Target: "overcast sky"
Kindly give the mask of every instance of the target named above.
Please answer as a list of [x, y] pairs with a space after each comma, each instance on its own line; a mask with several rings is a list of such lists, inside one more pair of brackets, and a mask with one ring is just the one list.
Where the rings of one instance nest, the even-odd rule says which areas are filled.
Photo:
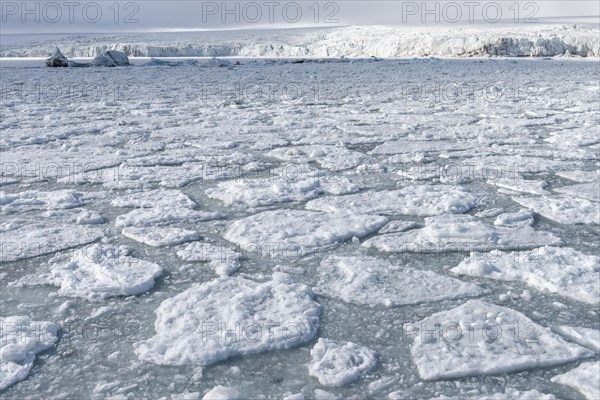
[[318, 1], [313, 0], [281, 1], [276, 0], [240, 1], [113, 1], [7, 1], [1, 0], [1, 33], [45, 33], [158, 31], [287, 28], [295, 28], [311, 26], [326, 27], [342, 25], [370, 25], [374, 24], [434, 27], [456, 25], [492, 26], [502, 23], [521, 25], [549, 22], [570, 23], [598, 23], [600, 4], [597, 0], [533, 1], [499, 0], [493, 1], [451, 0], [431, 1], [368, 1]]

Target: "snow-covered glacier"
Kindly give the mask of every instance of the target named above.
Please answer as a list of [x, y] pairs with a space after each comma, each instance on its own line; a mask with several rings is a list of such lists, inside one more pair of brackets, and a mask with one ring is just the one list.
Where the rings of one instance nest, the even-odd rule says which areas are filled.
[[600, 30], [597, 26], [557, 25], [534, 25], [498, 26], [488, 29], [461, 27], [426, 29], [417, 27], [359, 26], [323, 29], [304, 29], [288, 32], [260, 30], [255, 32], [249, 31], [235, 35], [220, 35], [203, 32], [181, 34], [150, 34], [84, 35], [63, 37], [59, 41], [48, 39], [30, 42], [27, 46], [17, 45], [3, 45], [0, 51], [0, 57], [47, 57], [58, 44], [67, 57], [95, 57], [109, 50], [118, 50], [131, 57], [355, 57], [411, 57], [434, 56], [459, 57], [482, 56], [537, 57], [569, 54], [587, 57], [600, 57]]

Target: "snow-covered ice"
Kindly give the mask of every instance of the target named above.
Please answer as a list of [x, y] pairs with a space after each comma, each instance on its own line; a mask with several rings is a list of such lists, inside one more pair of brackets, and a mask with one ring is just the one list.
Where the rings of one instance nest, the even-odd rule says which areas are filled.
[[175, 227], [143, 227], [130, 226], [125, 228], [121, 231], [122, 235], [141, 243], [156, 247], [165, 246], [169, 246], [197, 240], [201, 237], [199, 235], [196, 231]]
[[595, 224], [600, 225], [600, 203], [590, 201], [586, 199], [570, 196], [557, 196], [546, 196], [534, 198], [530, 197], [513, 197], [512, 199], [524, 207], [526, 207], [547, 218], [563, 224]]
[[[227, 277], [196, 285], [172, 298], [163, 301], [156, 311], [155, 336], [135, 344], [136, 352], [140, 358], [157, 364], [172, 365], [184, 365], [189, 364], [208, 365], [237, 356], [293, 347], [311, 340], [317, 332], [321, 307], [313, 299], [309, 288], [302, 284], [292, 282], [289, 276], [275, 272], [272, 280], [261, 283], [238, 277]], [[237, 331], [234, 335], [230, 335], [230, 330]]]
[[561, 239], [549, 232], [537, 231], [528, 226], [510, 227], [496, 227], [485, 223], [475, 217], [468, 215], [442, 215], [434, 217], [425, 217], [425, 227], [405, 232], [380, 235], [367, 240], [363, 244], [364, 246], [388, 252], [408, 252], [427, 253], [461, 251], [489, 251], [495, 249], [524, 249], [548, 245], [554, 245], [562, 243]]
[[[558, 400], [553, 394], [544, 394], [534, 389], [532, 390], [520, 391], [513, 388], [508, 388], [502, 393], [496, 393], [488, 395], [474, 396], [470, 396], [466, 397], [464, 396], [450, 397], [442, 395], [442, 396], [430, 399], [431, 400]], [[401, 399], [403, 398], [390, 395], [389, 400]]]
[[444, 185], [422, 185], [420, 186], [410, 186], [396, 191], [366, 192], [344, 196], [329, 197], [313, 200], [307, 203], [306, 208], [310, 210], [333, 212], [352, 212], [364, 214], [381, 214], [385, 215], [394, 214], [428, 216], [450, 213], [462, 214], [475, 207], [478, 201], [478, 197], [470, 192], [459, 187]]
[[266, 252], [272, 251], [272, 249], [296, 249], [303, 254], [308, 254], [328, 248], [338, 243], [354, 237], [359, 238], [379, 229], [389, 221], [385, 217], [359, 214], [332, 214], [321, 212], [297, 210], [277, 210], [273, 211], [267, 211], [238, 220], [231, 224], [223, 238], [244, 248], [252, 248], [258, 246]]
[[183, 246], [177, 253], [182, 260], [192, 262], [207, 262], [215, 271], [217, 275], [224, 276], [229, 275], [241, 267], [239, 261], [243, 256], [243, 252], [239, 249], [224, 245], [220, 245], [213, 243], [196, 241]]
[[489, 253], [472, 252], [470, 256], [450, 271], [454, 273], [510, 281], [522, 281], [528, 285], [539, 290], [546, 290], [579, 301], [592, 304], [600, 304], [600, 257], [593, 255], [588, 255], [570, 248], [565, 248], [546, 246], [528, 251], [508, 252], [494, 250]]
[[571, 326], [562, 325], [555, 328], [554, 330], [562, 335], [583, 346], [600, 353], [600, 330], [595, 329]]
[[89, 298], [90, 299], [134, 295], [148, 291], [154, 286], [156, 278], [162, 274], [162, 268], [157, 264], [130, 256], [130, 250], [125, 247], [117, 247], [109, 245], [96, 244], [71, 252], [64, 256], [57, 256], [52, 262], [49, 275], [47, 279], [50, 284], [60, 287], [58, 293], [65, 296]]
[[418, 323], [419, 330], [411, 347], [412, 358], [422, 379], [429, 380], [495, 374], [501, 374], [533, 368], [564, 364], [591, 355], [590, 351], [580, 346], [565, 341], [548, 328], [536, 324], [526, 316], [514, 310], [477, 300], [472, 300], [454, 309], [433, 314]]
[[309, 374], [317, 378], [322, 385], [327, 386], [343, 386], [358, 379], [364, 374], [368, 373], [376, 367], [377, 363], [377, 356], [375, 352], [366, 347], [351, 342], [343, 343], [336, 342], [320, 338], [311, 350], [311, 361], [308, 366]]
[[37, 354], [52, 347], [58, 341], [59, 325], [50, 322], [32, 321], [28, 316], [13, 316], [9, 317], [0, 317], [0, 391], [1, 391], [16, 383], [26, 379], [34, 363]]
[[572, 387], [581, 393], [587, 400], [592, 400], [600, 398], [600, 362], [586, 362], [588, 363], [583, 363], [578, 367], [570, 371], [552, 378], [552, 381], [563, 385]]
[[483, 289], [475, 285], [428, 271], [419, 270], [372, 257], [358, 256], [347, 257], [335, 256], [323, 260], [317, 271], [320, 277], [319, 285], [314, 288], [315, 293], [325, 296], [338, 298], [343, 301], [356, 304], [394, 306], [475, 296], [485, 293]]

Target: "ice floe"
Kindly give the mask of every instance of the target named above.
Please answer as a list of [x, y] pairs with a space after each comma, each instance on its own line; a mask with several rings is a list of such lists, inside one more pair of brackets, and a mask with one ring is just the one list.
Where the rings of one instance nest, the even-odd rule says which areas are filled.
[[284, 170], [279, 174], [270, 178], [262, 179], [247, 179], [233, 180], [219, 183], [217, 187], [206, 191], [208, 197], [220, 200], [227, 206], [248, 206], [253, 207], [264, 206], [286, 202], [301, 202], [315, 198], [323, 193], [338, 195], [352, 193], [358, 191], [358, 187], [350, 182], [346, 177], [335, 177], [315, 171], [311, 173], [307, 171], [308, 177], [303, 174], [296, 175], [286, 174]]
[[223, 237], [229, 241], [237, 244], [245, 249], [256, 247], [260, 247], [266, 252], [281, 249], [295, 250], [303, 254], [307, 254], [315, 252], [351, 238], [364, 236], [380, 228], [389, 221], [384, 217], [370, 215], [350, 214], [333, 214], [320, 212], [299, 210], [283, 210], [279, 210], [262, 212], [233, 222]]
[[544, 189], [547, 185], [546, 181], [534, 180], [526, 180], [518, 178], [519, 179], [501, 178], [503, 179], [490, 180], [486, 181], [490, 184], [498, 187], [504, 189], [515, 192], [519, 192], [538, 195], [543, 195], [549, 193]]
[[265, 155], [276, 158], [287, 162], [302, 163], [317, 162], [323, 169], [331, 171], [343, 171], [357, 166], [365, 162], [368, 158], [365, 154], [347, 149], [346, 147], [340, 146], [316, 145], [306, 145], [308, 146], [285, 147], [273, 149]]
[[512, 197], [512, 200], [516, 202], [522, 206], [530, 209], [544, 217], [563, 224], [600, 224], [600, 204], [581, 198], [563, 195], [555, 195], [557, 196], [527, 197]]
[[489, 253], [474, 252], [451, 271], [457, 274], [486, 277], [494, 279], [510, 281], [521, 281], [539, 290], [544, 290], [587, 303], [596, 304], [600, 303], [600, 257], [593, 255], [588, 255], [570, 248], [563, 248], [546, 246], [528, 251], [506, 252], [495, 250]]
[[58, 340], [58, 325], [48, 322], [32, 321], [29, 317], [23, 316], [13, 316], [9, 317], [0, 317], [0, 391], [5, 389], [14, 384], [27, 378], [29, 372], [33, 366], [37, 354], [52, 347]]
[[[556, 400], [557, 398], [551, 394], [544, 394], [534, 389], [532, 390], [522, 391], [512, 388], [508, 388], [502, 393], [487, 394], [478, 396], [470, 396], [468, 397], [462, 396], [455, 397], [441, 396], [429, 400]], [[398, 398], [390, 396], [390, 400], [400, 400], [404, 398], [399, 397]]]
[[84, 202], [82, 193], [66, 190], [62, 190], [50, 192], [45, 192], [33, 190], [17, 193], [12, 193], [0, 192], [0, 214], [8, 214], [19, 213], [34, 210], [53, 210], [73, 208], [83, 206]]
[[91, 299], [135, 295], [148, 291], [154, 286], [156, 278], [162, 274], [162, 268], [157, 264], [130, 256], [130, 249], [110, 245], [96, 244], [69, 253], [63, 256], [58, 256], [51, 260], [50, 273], [48, 277], [48, 283], [60, 287], [58, 293], [65, 296], [87, 298]]
[[554, 382], [577, 389], [587, 400], [595, 400], [600, 398], [600, 362], [586, 362], [588, 363], [583, 363], [578, 367], [566, 373], [556, 376], [551, 379]]
[[191, 241], [199, 240], [200, 238], [199, 234], [195, 231], [176, 227], [150, 227], [142, 226], [140, 227], [134, 226], [125, 227], [121, 232], [122, 235], [141, 243], [156, 247], [165, 246], [169, 246]]
[[494, 222], [494, 226], [517, 227], [529, 226], [533, 225], [534, 221], [533, 213], [529, 210], [523, 209], [515, 213], [503, 213], [498, 215]]
[[373, 370], [377, 364], [377, 356], [375, 352], [366, 347], [350, 342], [342, 343], [320, 338], [311, 350], [311, 361], [308, 365], [309, 374], [317, 378], [321, 384], [325, 386], [340, 387], [345, 385], [358, 379], [363, 375]]
[[234, 272], [240, 267], [239, 260], [244, 257], [240, 249], [235, 249], [229, 246], [206, 242], [194, 242], [186, 245], [176, 252], [178, 256], [185, 261], [198, 262], [207, 262], [215, 271], [217, 275], [224, 276], [229, 275]]
[[425, 227], [404, 232], [379, 235], [367, 240], [362, 244], [366, 247], [372, 247], [381, 251], [392, 252], [408, 252], [427, 253], [448, 252], [487, 251], [495, 249], [521, 249], [532, 248], [547, 245], [555, 245], [563, 242], [558, 237], [548, 232], [537, 231], [528, 226], [522, 227], [496, 227], [485, 223], [475, 217], [468, 215], [443, 215], [425, 218]]
[[328, 297], [338, 298], [345, 302], [373, 306], [377, 305], [394, 306], [475, 296], [483, 294], [485, 290], [475, 285], [427, 271], [410, 268], [377, 258], [365, 256], [357, 256], [349, 257], [336, 256], [326, 258], [317, 269], [320, 279], [318, 286], [312, 289], [318, 294]]
[[445, 185], [412, 185], [399, 190], [374, 192], [364, 192], [345, 196], [320, 198], [307, 202], [306, 209], [331, 212], [351, 212], [369, 214], [392, 214], [428, 216], [450, 213], [462, 214], [478, 205], [479, 198], [467, 190], [460, 187]]
[[554, 328], [555, 331], [568, 338], [580, 345], [600, 353], [600, 331], [596, 329], [587, 328], [570, 326], [562, 325]]
[[210, 391], [203, 396], [202, 400], [242, 400], [241, 394], [237, 389], [220, 385], [216, 385], [218, 386], [213, 387]]
[[600, 202], [600, 180], [593, 182], [561, 187], [554, 189], [555, 192], [571, 196], [579, 197], [590, 200], [596, 202]]
[[477, 300], [471, 300], [466, 303], [451, 310], [433, 314], [418, 323], [418, 329], [411, 347], [411, 356], [422, 379], [431, 380], [506, 373], [533, 368], [564, 364], [594, 354], [578, 345], [567, 342], [548, 328], [536, 324], [523, 314], [514, 310]]
[[0, 254], [0, 262], [7, 262], [49, 254], [62, 250], [93, 242], [104, 236], [102, 229], [91, 227], [72, 224], [73, 225], [51, 225], [40, 223], [27, 223], [29, 224], [12, 226], [13, 229], [3, 230], [0, 234], [2, 241], [2, 250]]
[[141, 359], [158, 364], [173, 365], [183, 365], [187, 364], [208, 365], [232, 357], [279, 349], [286, 349], [312, 340], [318, 329], [320, 305], [313, 301], [310, 289], [302, 284], [292, 282], [290, 276], [274, 272], [272, 280], [260, 283], [243, 278], [226, 277], [193, 286], [184, 292], [162, 302], [156, 311], [155, 336], [135, 344], [135, 351]]

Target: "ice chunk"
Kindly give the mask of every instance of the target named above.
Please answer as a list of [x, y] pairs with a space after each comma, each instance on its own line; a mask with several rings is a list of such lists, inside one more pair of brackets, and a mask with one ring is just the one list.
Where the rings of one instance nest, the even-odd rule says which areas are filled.
[[4, 214], [19, 213], [34, 210], [53, 210], [73, 208], [83, 206], [84, 202], [82, 193], [66, 190], [47, 192], [33, 190], [17, 193], [10, 193], [0, 192], [0, 214]]
[[569, 386], [577, 390], [588, 400], [596, 400], [600, 398], [600, 362], [586, 362], [588, 363], [583, 363], [578, 367], [566, 373], [553, 377], [550, 381]]
[[127, 56], [125, 53], [115, 50], [109, 50], [98, 55], [92, 60], [91, 65], [96, 66], [104, 66], [108, 67], [123, 66], [127, 66], [131, 65]]
[[192, 242], [176, 252], [178, 256], [185, 261], [208, 262], [218, 275], [223, 276], [229, 275], [237, 270], [240, 266], [238, 260], [242, 259], [242, 252], [227, 246], [203, 242]]
[[594, 354], [580, 346], [566, 342], [548, 328], [537, 325], [526, 316], [514, 310], [477, 300], [472, 300], [452, 310], [436, 313], [419, 322], [420, 329], [411, 347], [411, 355], [421, 378], [428, 380], [508, 373], [527, 369], [564, 364]]
[[91, 210], [83, 209], [76, 217], [76, 223], [82, 225], [90, 225], [103, 224], [105, 221], [104, 217], [99, 213], [95, 211]]
[[58, 325], [48, 322], [32, 321], [29, 317], [23, 316], [13, 316], [11, 317], [0, 317], [0, 362], [0, 391], [1, 391], [16, 383], [25, 379], [28, 375], [36, 358], [37, 354], [52, 347], [58, 340]]
[[507, 189], [511, 191], [533, 194], [538, 195], [543, 195], [549, 193], [544, 189], [547, 185], [546, 181], [534, 180], [526, 180], [519, 178], [515, 179], [507, 178], [502, 178], [500, 179], [492, 180], [488, 180], [487, 183], [498, 187], [503, 189]]
[[162, 274], [162, 268], [154, 263], [129, 256], [130, 251], [126, 248], [100, 244], [95, 244], [54, 259], [50, 269], [49, 283], [60, 287], [59, 294], [66, 296], [87, 298], [91, 299], [134, 295], [149, 291], [154, 285], [155, 279]]
[[524, 197], [513, 197], [512, 200], [523, 206], [528, 208], [548, 219], [564, 224], [600, 224], [600, 204], [585, 199], [564, 195], [562, 196], [546, 196], [534, 198]]
[[103, 232], [101, 229], [77, 225], [65, 225], [49, 226], [45, 224], [27, 224], [14, 229], [7, 230], [1, 233], [2, 246], [0, 254], [0, 262], [7, 262], [49, 254], [62, 250], [93, 242], [103, 237]]
[[449, 185], [422, 185], [418, 186], [410, 186], [394, 191], [366, 192], [344, 196], [320, 198], [307, 202], [306, 209], [331, 212], [348, 212], [372, 214], [394, 214], [428, 216], [450, 213], [459, 214], [467, 212], [478, 204], [478, 197], [463, 188]]
[[392, 154], [413, 153], [417, 152], [426, 153], [435, 153], [453, 151], [466, 150], [473, 147], [473, 144], [470, 144], [458, 141], [444, 141], [434, 140], [430, 141], [416, 140], [400, 140], [396, 141], [386, 142], [375, 147], [370, 153], [375, 155], [386, 154]]
[[494, 279], [512, 281], [522, 281], [528, 285], [540, 290], [545, 290], [580, 301], [592, 304], [600, 303], [600, 257], [585, 254], [570, 248], [562, 248], [546, 246], [532, 250], [508, 253], [496, 250], [489, 253], [482, 253], [474, 252], [451, 271], [457, 274], [488, 277]]
[[[272, 280], [261, 283], [242, 278], [227, 277], [196, 285], [172, 298], [163, 301], [156, 311], [155, 336], [135, 344], [135, 350], [140, 358], [157, 364], [172, 365], [183, 365], [187, 364], [208, 365], [231, 357], [279, 349], [286, 349], [310, 341], [317, 332], [320, 310], [319, 304], [314, 301], [312, 292], [304, 285], [291, 282], [290, 277], [280, 273], [275, 273]], [[237, 332], [233, 337], [231, 331]]]
[[350, 342], [344, 344], [333, 341], [320, 338], [311, 350], [311, 355], [312, 359], [308, 366], [309, 374], [317, 378], [321, 384], [327, 386], [340, 387], [345, 385], [358, 379], [363, 375], [370, 372], [376, 367], [377, 361], [376, 353], [366, 347]]
[[372, 306], [379, 305], [390, 306], [412, 304], [481, 295], [486, 291], [475, 285], [427, 271], [408, 268], [373, 257], [362, 256], [346, 257], [337, 256], [324, 259], [317, 270], [320, 276], [319, 285], [314, 289], [315, 293], [328, 297], [335, 297], [349, 303], [368, 305]]
[[[580, 345], [586, 347], [599, 353], [600, 351], [600, 331], [596, 329], [577, 327], [568, 326], [562, 325], [564, 326], [557, 326], [554, 330], [562, 335], [567, 337], [575, 342]], [[596, 300], [600, 301], [599, 299]]]
[[270, 151], [267, 156], [276, 158], [286, 162], [303, 163], [307, 163], [315, 161], [323, 168], [330, 171], [343, 171], [358, 166], [364, 162], [369, 158], [364, 154], [350, 150], [342, 146], [318, 145], [306, 145], [308, 146], [285, 147], [277, 148]]
[[515, 213], [503, 213], [497, 216], [494, 222], [495, 227], [496, 226], [521, 227], [525, 226], [529, 226], [533, 225], [534, 221], [533, 215], [531, 211], [526, 209], [523, 209]]
[[51, 67], [68, 67], [69, 63], [68, 59], [64, 56], [58, 47], [56, 47], [54, 52], [52, 56], [46, 60], [46, 66]]
[[358, 187], [350, 182], [347, 178], [333, 176], [326, 174], [319, 175], [317, 171], [306, 171], [302, 174], [288, 174], [283, 170], [276, 176], [265, 179], [256, 179], [234, 180], [219, 183], [217, 187], [206, 191], [208, 197], [219, 199], [229, 206], [234, 205], [255, 207], [287, 202], [298, 202], [310, 200], [318, 196], [322, 193], [336, 194], [346, 194], [358, 191]]
[[229, 387], [218, 385], [209, 391], [201, 400], [240, 400], [242, 399], [241, 395], [237, 389]]
[[121, 233], [124, 236], [134, 240], [154, 247], [169, 246], [191, 241], [199, 240], [200, 238], [199, 234], [195, 231], [190, 230], [177, 227], [139, 227], [131, 226], [123, 229]]
[[392, 252], [405, 252], [428, 253], [446, 252], [489, 251], [495, 249], [522, 249], [533, 248], [545, 245], [562, 244], [561, 239], [550, 233], [537, 231], [530, 227], [496, 227], [489, 225], [470, 215], [443, 215], [425, 218], [426, 227], [402, 233], [394, 233], [377, 236], [362, 243], [366, 247], [372, 247], [381, 251]]
[[590, 171], [585, 171], [575, 170], [573, 171], [558, 171], [556, 174], [557, 176], [577, 182], [584, 183], [598, 181], [600, 181], [600, 170]]
[[379, 232], [381, 234], [387, 233], [404, 232], [417, 227], [418, 225], [415, 221], [410, 221], [394, 220], [385, 225]]
[[134, 208], [152, 208], [161, 205], [171, 205], [176, 206], [179, 208], [186, 208], [193, 209], [197, 204], [181, 191], [177, 190], [149, 190], [147, 191], [137, 192], [117, 197], [111, 201], [111, 205], [115, 207]]
[[[506, 388], [504, 393], [487, 394], [473, 397], [463, 397], [465, 396], [453, 397], [442, 396], [429, 400], [556, 400], [557, 398], [551, 394], [544, 394], [536, 390], [521, 391], [511, 388]], [[398, 400], [402, 399], [401, 396]]]
[[590, 200], [596, 202], [600, 202], [600, 181], [596, 181], [589, 183], [585, 183], [574, 185], [556, 188], [555, 192], [572, 196], [579, 197]]
[[245, 248], [260, 247], [266, 252], [270, 252], [273, 245], [283, 249], [290, 246], [297, 247], [302, 254], [308, 254], [354, 237], [362, 237], [380, 228], [388, 222], [386, 218], [380, 216], [332, 214], [311, 211], [295, 210], [277, 210], [273, 211], [267, 211], [238, 220], [232, 223], [228, 231], [224, 234], [224, 238]]

